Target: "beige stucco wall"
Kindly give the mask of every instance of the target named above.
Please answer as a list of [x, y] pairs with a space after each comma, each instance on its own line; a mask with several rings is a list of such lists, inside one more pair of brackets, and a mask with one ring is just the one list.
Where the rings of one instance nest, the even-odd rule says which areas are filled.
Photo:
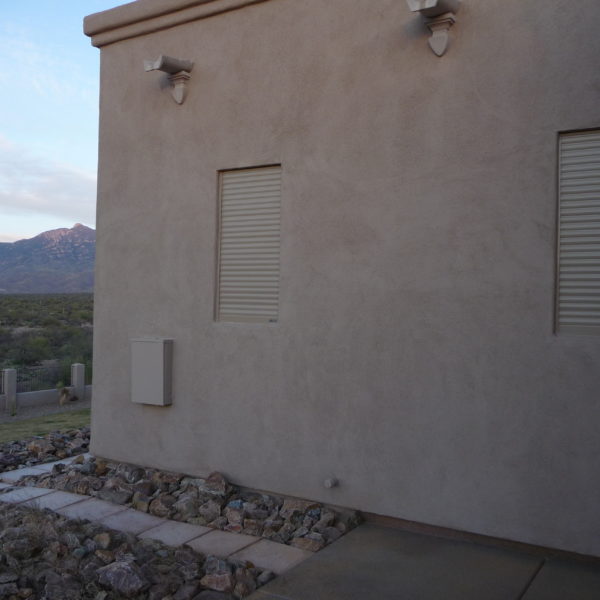
[[[93, 452], [103, 456], [201, 475], [217, 469], [238, 484], [330, 502], [396, 517], [600, 556], [600, 337], [553, 334], [556, 203], [557, 131], [600, 127], [599, 14], [595, 0], [464, 0], [448, 54], [439, 59], [429, 50], [424, 23], [399, 0], [273, 0], [102, 47], [101, 108], [94, 369]], [[277, 163], [283, 164], [280, 322], [272, 326], [214, 322], [217, 170]], [[148, 335], [174, 338], [173, 406], [165, 408], [130, 403], [129, 339]], [[142, 61], [163, 53], [195, 61], [188, 99], [176, 106], [157, 73], [143, 73]], [[327, 491], [321, 482], [334, 475], [340, 487]]]

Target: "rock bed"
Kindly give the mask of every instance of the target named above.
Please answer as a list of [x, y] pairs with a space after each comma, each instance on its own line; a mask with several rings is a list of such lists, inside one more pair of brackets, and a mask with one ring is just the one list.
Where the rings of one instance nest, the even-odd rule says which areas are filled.
[[20, 441], [14, 441], [0, 444], [0, 472], [8, 471], [27, 466], [31, 466], [66, 458], [87, 452], [90, 441], [90, 430], [87, 426], [81, 429], [75, 429], [64, 432], [53, 432], [44, 436], [30, 438]]
[[95, 523], [71, 520], [51, 512], [5, 504], [0, 507], [0, 597], [12, 600], [42, 598], [46, 600], [119, 600], [126, 598], [137, 600], [232, 600], [246, 597], [274, 576], [270, 571], [263, 571], [246, 562], [226, 560], [211, 556], [205, 557], [187, 547], [172, 548], [152, 539], [140, 539], [131, 534], [114, 531]]
[[263, 537], [270, 540], [314, 552], [333, 542], [360, 522], [357, 512], [333, 509], [319, 503], [291, 498], [283, 498], [237, 487], [228, 483], [220, 473], [213, 473], [207, 479], [198, 478], [125, 464], [108, 462], [94, 457], [78, 457], [70, 465], [56, 464], [50, 473], [27, 476], [18, 481], [20, 485], [57, 489], [90, 496], [130, 507], [156, 516], [232, 532]]

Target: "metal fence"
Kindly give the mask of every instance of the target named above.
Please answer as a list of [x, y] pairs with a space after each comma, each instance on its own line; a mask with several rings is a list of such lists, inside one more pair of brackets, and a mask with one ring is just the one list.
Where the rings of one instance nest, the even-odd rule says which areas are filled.
[[70, 385], [70, 365], [65, 366], [37, 367], [22, 367], [17, 370], [17, 393], [38, 391], [56, 388], [60, 384], [65, 386]]

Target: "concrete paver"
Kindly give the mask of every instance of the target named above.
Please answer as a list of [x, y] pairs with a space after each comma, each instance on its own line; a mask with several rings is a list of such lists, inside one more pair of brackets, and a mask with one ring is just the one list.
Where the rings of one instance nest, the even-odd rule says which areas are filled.
[[313, 555], [313, 553], [293, 547], [270, 541], [271, 540], [262, 539], [231, 555], [229, 558], [249, 561], [264, 568], [272, 571], [277, 574], [284, 573]]
[[[11, 471], [7, 471], [0, 474], [0, 479], [5, 482], [15, 482], [27, 475], [42, 475], [45, 471], [37, 466], [32, 466], [34, 467], [29, 467], [18, 469]], [[55, 464], [53, 463], [46, 463], [49, 464]]]
[[293, 569], [268, 584], [250, 598], [254, 600], [357, 600], [374, 597], [378, 600], [518, 600], [541, 563], [540, 559], [524, 554], [395, 530], [368, 524], [356, 529]]
[[188, 542], [186, 544], [195, 550], [205, 555], [211, 554], [219, 557], [224, 558], [254, 543], [258, 542], [261, 538], [218, 530], [212, 530], [212, 531]]
[[126, 510], [126, 507], [114, 504], [95, 498], [88, 499], [59, 509], [55, 512], [72, 519], [87, 519], [91, 521], [98, 521], [110, 515]]
[[149, 538], [161, 541], [166, 544], [172, 546], [176, 546], [184, 544], [189, 541], [213, 531], [211, 528], [186, 523], [162, 519], [159, 525], [145, 531], [138, 536], [142, 538]]
[[522, 600], [598, 600], [600, 596], [600, 567], [596, 564], [589, 564], [557, 559], [551, 559], [546, 562], [524, 596]]
[[131, 533], [137, 535], [162, 523], [163, 519], [140, 511], [128, 508], [115, 514], [99, 519], [101, 523], [110, 528]]
[[70, 457], [47, 463], [36, 465], [32, 468], [45, 472], [50, 472], [54, 466], [54, 465], [59, 464], [63, 464], [67, 465], [71, 463], [80, 456], [84, 456], [84, 459], [90, 456], [88, 453], [83, 455], [79, 455]]
[[0, 473], [0, 480], [7, 482], [14, 482], [27, 475], [37, 475], [51, 471], [54, 465], [59, 463], [67, 465], [76, 460], [80, 455], [85, 459], [90, 457], [91, 453], [85, 453], [85, 454], [73, 456], [58, 460], [46, 463], [43, 463], [29, 467], [24, 467], [10, 471], [7, 471]]
[[[30, 506], [42, 509], [49, 509], [55, 511], [75, 503], [87, 500], [90, 497], [62, 491], [49, 490], [50, 494], [43, 495], [32, 500], [22, 503], [26, 506]], [[33, 488], [24, 488], [28, 490]]]
[[53, 490], [40, 488], [26, 487], [20, 487], [6, 492], [0, 495], [0, 502], [19, 503], [35, 499], [46, 494], [50, 494]]

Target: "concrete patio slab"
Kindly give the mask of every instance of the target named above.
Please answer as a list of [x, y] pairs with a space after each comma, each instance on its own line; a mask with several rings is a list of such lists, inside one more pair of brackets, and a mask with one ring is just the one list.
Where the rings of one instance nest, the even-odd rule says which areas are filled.
[[149, 538], [161, 541], [170, 546], [178, 546], [215, 530], [210, 528], [192, 524], [174, 521], [163, 521], [161, 524], [145, 531], [138, 536], [141, 538]]
[[551, 559], [546, 562], [524, 596], [522, 600], [598, 600], [600, 596], [600, 566], [596, 564], [588, 564], [565, 560]]
[[231, 555], [229, 558], [249, 561], [262, 568], [270, 570], [277, 574], [283, 573], [314, 555], [314, 553], [264, 539], [263, 539]]
[[64, 516], [74, 519], [87, 519], [91, 521], [98, 521], [113, 514], [127, 510], [125, 507], [94, 498], [89, 499], [61, 508], [56, 511]]
[[224, 558], [254, 543], [258, 542], [261, 538], [218, 530], [212, 530], [212, 531], [188, 542], [186, 544], [195, 550], [205, 555], [213, 555]]
[[131, 533], [137, 535], [164, 522], [164, 519], [133, 509], [126, 509], [115, 514], [99, 519], [100, 522], [110, 528]]
[[53, 492], [51, 489], [28, 487], [20, 487], [6, 492], [0, 495], [0, 501], [10, 503], [19, 503], [38, 498]]
[[540, 559], [519, 553], [410, 533], [367, 524], [356, 529], [290, 571], [282, 575], [251, 596], [251, 600], [363, 600], [370, 597], [379, 600], [518, 600], [541, 564]]
[[[55, 511], [59, 509], [88, 499], [90, 497], [62, 491], [47, 490], [51, 492], [51, 493], [36, 498], [23, 503], [23, 505], [44, 509], [49, 509]], [[32, 488], [23, 488], [26, 489], [34, 489]]]

